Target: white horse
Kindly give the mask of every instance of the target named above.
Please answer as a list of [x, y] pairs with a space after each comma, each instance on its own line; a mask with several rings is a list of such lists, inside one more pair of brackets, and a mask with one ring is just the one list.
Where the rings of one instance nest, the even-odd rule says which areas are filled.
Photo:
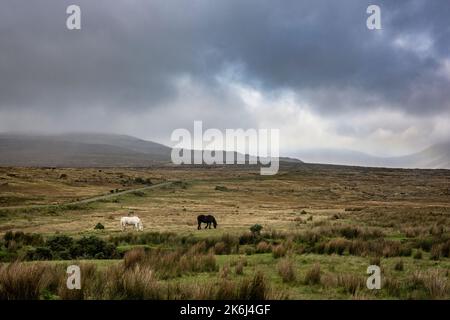
[[120, 221], [120, 226], [121, 224], [122, 231], [125, 231], [126, 226], [129, 225], [133, 225], [135, 229], [139, 231], [143, 231], [143, 225], [140, 218], [136, 216], [131, 216], [133, 217], [126, 216], [128, 217], [122, 217]]

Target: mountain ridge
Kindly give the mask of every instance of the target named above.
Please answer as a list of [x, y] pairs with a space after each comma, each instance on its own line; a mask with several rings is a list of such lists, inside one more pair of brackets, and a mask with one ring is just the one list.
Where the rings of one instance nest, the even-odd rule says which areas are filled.
[[[0, 137], [0, 166], [61, 167], [111, 167], [115, 166], [122, 167], [134, 167], [149, 166], [157, 164], [165, 164], [171, 162], [171, 156], [172, 148], [161, 144], [127, 135], [102, 133], [68, 133], [57, 135], [24, 133], [2, 133]], [[280, 162], [293, 163], [301, 163], [301, 160], [284, 157], [280, 157]], [[224, 157], [237, 157], [237, 153], [222, 151]], [[245, 155], [246, 160], [256, 158]]]

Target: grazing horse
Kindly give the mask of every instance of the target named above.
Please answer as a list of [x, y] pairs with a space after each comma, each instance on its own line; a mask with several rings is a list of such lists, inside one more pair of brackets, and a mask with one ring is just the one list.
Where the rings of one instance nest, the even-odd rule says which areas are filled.
[[215, 229], [217, 227], [217, 223], [215, 218], [211, 215], [200, 215], [197, 217], [198, 225], [198, 230], [202, 229], [201, 228], [201, 223], [206, 223], [206, 225], [205, 229], [209, 227], [210, 229], [211, 227], [211, 222], [213, 225]]
[[121, 224], [122, 231], [125, 231], [126, 226], [129, 225], [133, 225], [135, 229], [139, 231], [143, 231], [143, 225], [140, 218], [136, 216], [131, 216], [133, 217], [128, 216], [126, 217], [122, 217], [120, 221], [120, 226]]

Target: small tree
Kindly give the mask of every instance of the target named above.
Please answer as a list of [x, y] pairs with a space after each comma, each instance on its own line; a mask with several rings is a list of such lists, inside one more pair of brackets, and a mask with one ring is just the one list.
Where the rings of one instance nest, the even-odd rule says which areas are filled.
[[96, 230], [102, 230], [106, 228], [100, 223], [97, 223], [97, 225], [93, 228]]
[[260, 224], [256, 224], [250, 227], [250, 232], [251, 230], [252, 234], [256, 235], [260, 235], [260, 233], [263, 228]]

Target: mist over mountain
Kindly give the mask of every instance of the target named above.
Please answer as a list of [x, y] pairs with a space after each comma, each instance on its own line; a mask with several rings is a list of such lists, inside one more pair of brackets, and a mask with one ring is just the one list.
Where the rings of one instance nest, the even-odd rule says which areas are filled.
[[[171, 163], [171, 156], [172, 148], [161, 144], [136, 138], [128, 135], [97, 133], [68, 133], [56, 135], [7, 133], [0, 135], [0, 166], [26, 166], [49, 167], [143, 167], [158, 164], [164, 164]], [[238, 152], [223, 151], [223, 159], [232, 158], [237, 159]], [[280, 162], [289, 163], [302, 163], [297, 159], [280, 157]], [[191, 150], [182, 150], [190, 154], [192, 161], [200, 156]], [[257, 161], [257, 157], [245, 155], [246, 162], [250, 160]]]
[[311, 149], [298, 151], [294, 156], [301, 157], [302, 160], [308, 163], [316, 163], [361, 166], [372, 167], [410, 168], [437, 169], [450, 169], [450, 142], [431, 146], [419, 152], [407, 155], [395, 157], [379, 157], [356, 151], [341, 149]]
[[[28, 166], [45, 167], [50, 166], [73, 167], [107, 167], [116, 166], [120, 167], [147, 166], [171, 162], [171, 148], [162, 144], [144, 140], [126, 135], [99, 133], [67, 133], [58, 135], [7, 133], [2, 133], [0, 137], [0, 166]], [[374, 167], [443, 169], [450, 169], [450, 143], [442, 143], [430, 147], [418, 153], [397, 157], [378, 157], [355, 151], [339, 149], [312, 149], [300, 151], [290, 157], [280, 157], [280, 162], [287, 163], [317, 163]], [[237, 152], [223, 151], [223, 158], [230, 157], [237, 158]], [[245, 161], [258, 159], [253, 156], [245, 155]], [[197, 155], [191, 150], [186, 150], [194, 160]]]
[[170, 160], [171, 148], [160, 144], [135, 138], [130, 136], [110, 134], [88, 134], [77, 133], [73, 134], [49, 135], [14, 134], [0, 134], [0, 166], [53, 166], [76, 167], [119, 166], [148, 166], [156, 163]]

